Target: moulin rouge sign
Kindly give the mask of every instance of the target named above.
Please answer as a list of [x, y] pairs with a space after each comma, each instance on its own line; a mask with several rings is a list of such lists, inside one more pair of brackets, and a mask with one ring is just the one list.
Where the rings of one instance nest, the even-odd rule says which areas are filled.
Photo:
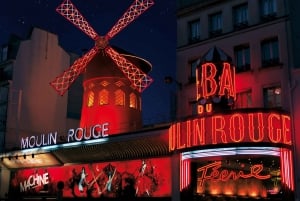
[[[169, 130], [169, 150], [183, 149], [198, 146], [237, 143], [257, 143], [264, 142], [291, 145], [290, 120], [290, 116], [276, 112], [264, 112], [260, 111], [246, 112], [239, 112], [228, 114], [212, 114], [213, 109], [212, 106], [218, 104], [217, 100], [222, 98], [226, 100], [235, 100], [236, 95], [235, 82], [235, 67], [225, 60], [220, 61], [220, 57], [224, 58], [225, 53], [218, 50], [218, 55], [224, 55], [219, 57], [217, 62], [205, 60], [197, 69], [197, 77], [196, 86], [197, 90], [198, 110], [199, 117], [181, 122], [176, 123], [171, 126]], [[199, 116], [205, 112], [210, 115], [203, 117]]]
[[282, 144], [291, 145], [290, 118], [288, 115], [272, 112], [250, 112], [248, 113], [219, 114], [206, 117], [200, 117], [181, 122], [176, 123], [171, 126], [169, 130], [169, 150], [172, 151], [178, 149], [190, 148], [196, 146], [236, 143], [259, 143], [263, 142], [277, 144]]
[[[102, 124], [97, 124], [88, 128], [83, 128], [69, 129], [67, 133], [67, 143], [84, 141], [94, 139], [103, 138], [108, 136], [109, 128], [109, 123], [104, 123]], [[30, 137], [21, 138], [21, 149], [33, 148], [40, 147], [57, 144], [57, 139], [58, 133], [56, 132], [51, 133], [38, 135], [28, 136]]]

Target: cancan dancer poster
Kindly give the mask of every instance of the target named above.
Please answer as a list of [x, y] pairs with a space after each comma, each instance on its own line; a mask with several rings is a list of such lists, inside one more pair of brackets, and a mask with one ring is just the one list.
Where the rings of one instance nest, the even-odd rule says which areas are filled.
[[171, 175], [170, 158], [153, 158], [151, 159], [146, 159], [125, 161], [84, 164], [63, 166], [59, 167], [52, 167], [18, 170], [12, 173], [10, 185], [10, 193], [18, 194], [21, 196], [32, 196], [39, 195], [42, 193], [52, 196], [57, 195], [60, 189], [57, 187], [62, 186], [63, 197], [129, 197], [169, 197], [171, 194]]

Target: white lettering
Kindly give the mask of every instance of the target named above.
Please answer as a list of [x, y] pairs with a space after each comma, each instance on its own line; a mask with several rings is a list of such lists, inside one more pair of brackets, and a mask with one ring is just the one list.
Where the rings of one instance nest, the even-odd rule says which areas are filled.
[[[67, 135], [67, 142], [81, 141], [84, 140], [97, 139], [102, 137], [106, 137], [110, 134], [108, 134], [109, 128], [109, 123], [106, 123], [102, 124], [97, 124], [88, 128], [83, 128], [69, 129]], [[42, 134], [38, 136], [33, 136], [22, 138], [21, 139], [21, 149], [25, 149], [29, 148], [40, 147], [49, 145], [53, 145], [57, 144], [57, 132], [53, 132], [55, 133]]]
[[41, 175], [37, 174], [30, 175], [27, 180], [25, 180], [22, 182], [20, 182], [20, 192], [24, 192], [30, 190], [30, 189], [38, 187], [49, 183], [49, 174], [48, 172]]
[[24, 138], [21, 138], [21, 149], [32, 148], [36, 147], [40, 147], [48, 145], [52, 145], [57, 143], [57, 132], [53, 133], [50, 133], [46, 135], [44, 134], [39, 135], [41, 136], [32, 136]]

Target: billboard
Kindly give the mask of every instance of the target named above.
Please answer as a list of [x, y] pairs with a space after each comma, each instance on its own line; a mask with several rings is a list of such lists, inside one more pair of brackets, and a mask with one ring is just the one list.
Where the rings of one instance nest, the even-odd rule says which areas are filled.
[[55, 196], [61, 189], [62, 191], [63, 197], [75, 198], [76, 197], [110, 197], [114, 198], [121, 197], [167, 197], [171, 196], [171, 173], [170, 158], [153, 158], [147, 159], [125, 161], [109, 162], [71, 165], [29, 169], [17, 170], [11, 173], [10, 193], [17, 194], [21, 196], [38, 196], [42, 194], [44, 195]]

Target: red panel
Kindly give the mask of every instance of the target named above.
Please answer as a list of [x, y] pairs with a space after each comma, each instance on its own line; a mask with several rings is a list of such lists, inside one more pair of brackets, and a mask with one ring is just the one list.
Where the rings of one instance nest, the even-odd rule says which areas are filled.
[[16, 194], [38, 196], [42, 191], [46, 191], [50, 195], [55, 196], [58, 190], [57, 186], [59, 182], [63, 182], [64, 186], [63, 191], [63, 197], [98, 197], [102, 196], [107, 197], [149, 197], [166, 197], [171, 195], [171, 173], [170, 158], [154, 158], [152, 159], [138, 160], [104, 163], [84, 164], [59, 167], [54, 167], [34, 169], [19, 170], [13, 173], [10, 185], [10, 191]]

